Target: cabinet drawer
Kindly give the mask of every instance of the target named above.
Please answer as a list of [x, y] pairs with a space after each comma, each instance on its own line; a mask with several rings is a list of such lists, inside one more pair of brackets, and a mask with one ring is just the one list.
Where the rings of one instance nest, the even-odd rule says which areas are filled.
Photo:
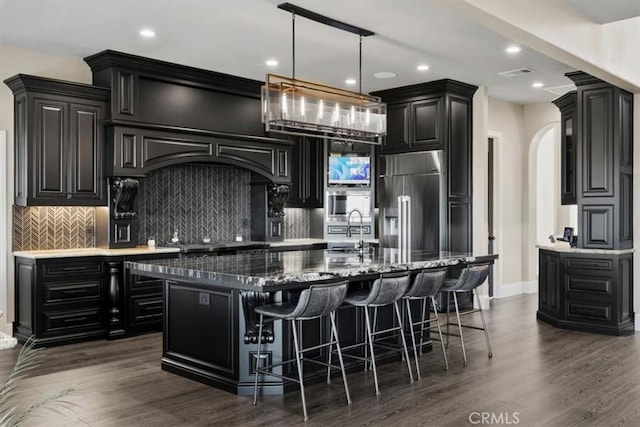
[[613, 271], [613, 262], [611, 259], [593, 258], [567, 258], [565, 262], [566, 268], [569, 270], [573, 270], [582, 271], [586, 270], [607, 271]]
[[605, 302], [595, 301], [587, 299], [575, 298], [565, 299], [565, 317], [567, 320], [582, 321], [589, 320], [587, 321], [608, 323], [612, 322], [614, 315], [614, 306]]
[[606, 276], [587, 275], [581, 274], [582, 275], [573, 274], [565, 276], [565, 291], [568, 293], [587, 294], [608, 297], [613, 296], [613, 287], [614, 283], [613, 278]]
[[130, 303], [132, 324], [136, 324], [153, 322], [157, 322], [161, 321], [163, 312], [162, 311], [162, 295], [139, 297], [133, 297]]
[[58, 302], [64, 300], [80, 300], [96, 298], [100, 298], [102, 293], [101, 280], [92, 280], [94, 281], [89, 281], [65, 283], [44, 283], [44, 302]]
[[71, 274], [84, 273], [101, 273], [103, 270], [103, 263], [98, 260], [93, 261], [86, 261], [74, 263], [46, 264], [42, 266], [43, 270], [42, 271], [44, 277], [57, 277]]
[[162, 287], [163, 279], [152, 278], [143, 276], [132, 276], [130, 286], [131, 290], [141, 290], [143, 289], [148, 290], [152, 289], [154, 293], [158, 293], [162, 292]]
[[60, 332], [68, 333], [69, 329], [74, 329], [96, 327], [101, 327], [101, 309], [97, 307], [79, 310], [67, 311], [60, 311], [44, 312], [44, 331], [49, 333]]

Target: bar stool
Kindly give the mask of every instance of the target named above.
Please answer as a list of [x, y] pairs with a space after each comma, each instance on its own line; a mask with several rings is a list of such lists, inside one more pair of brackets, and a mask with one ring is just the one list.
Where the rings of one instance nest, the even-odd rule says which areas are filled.
[[[443, 354], [445, 370], [448, 370], [448, 364], [446, 352], [437, 310], [435, 298], [444, 282], [447, 272], [446, 268], [437, 270], [423, 270], [416, 275], [409, 289], [402, 299], [406, 302], [407, 313], [409, 322], [418, 379], [421, 379], [415, 335], [414, 326], [420, 326], [420, 341], [419, 352], [421, 355], [424, 343], [424, 330], [430, 330], [432, 321], [436, 323]], [[412, 300], [421, 300], [422, 304], [422, 315], [421, 320], [414, 322], [412, 318], [411, 310], [409, 302]], [[428, 302], [429, 298], [433, 309], [435, 318], [431, 319], [428, 309]]]
[[461, 273], [458, 279], [446, 279], [440, 290], [442, 292], [447, 294], [447, 345], [448, 347], [449, 335], [455, 335], [449, 333], [449, 325], [453, 325], [449, 320], [449, 304], [450, 300], [449, 295], [453, 295], [454, 302], [463, 356], [465, 367], [467, 364], [467, 360], [462, 331], [462, 327], [484, 331], [485, 338], [488, 350], [488, 357], [492, 359], [492, 352], [490, 340], [479, 296], [474, 292], [476, 296], [478, 304], [478, 309], [472, 309], [461, 314], [466, 315], [479, 312], [481, 317], [482, 327], [461, 324], [458, 303], [456, 293], [463, 292], [473, 291], [484, 283], [488, 275], [490, 264], [477, 264], [467, 266]]
[[[257, 349], [257, 361], [261, 361], [261, 344], [263, 323], [278, 320], [290, 320], [291, 324], [294, 343], [294, 349], [296, 358], [268, 366], [261, 367], [256, 365], [253, 405], [257, 404], [258, 378], [261, 373], [299, 383], [303, 409], [304, 421], [308, 421], [303, 379], [303, 369], [302, 365], [304, 360], [332, 368], [341, 369], [348, 405], [351, 402], [335, 320], [335, 311], [343, 302], [347, 291], [348, 281], [336, 282], [314, 285], [302, 291], [297, 302], [279, 303], [256, 307], [254, 311], [260, 315]], [[301, 349], [295, 322], [315, 319], [329, 314], [331, 322], [331, 336], [328, 343]], [[336, 344], [340, 365], [339, 367], [326, 363], [312, 359], [306, 359], [302, 356], [304, 352]], [[293, 378], [268, 371], [275, 367], [295, 362], [297, 363], [298, 379]], [[270, 319], [265, 319], [266, 315]]]
[[[351, 357], [365, 361], [365, 369], [367, 361], [370, 361], [373, 369], [376, 394], [380, 396], [375, 359], [374, 345], [382, 346], [383, 345], [374, 343], [374, 337], [381, 334], [396, 331], [401, 331], [400, 335], [402, 339], [402, 349], [393, 348], [384, 346], [386, 348], [400, 351], [404, 351], [404, 355], [409, 371], [411, 382], [414, 381], [411, 366], [409, 360], [407, 347], [405, 338], [403, 332], [403, 325], [398, 304], [398, 300], [405, 294], [410, 282], [410, 277], [408, 272], [395, 272], [391, 273], [382, 273], [379, 278], [375, 279], [370, 290], [361, 290], [350, 293], [345, 297], [344, 303], [358, 307], [363, 307], [365, 315], [366, 330], [367, 332], [366, 341], [349, 347], [352, 348], [363, 345], [365, 346], [365, 357], [354, 355], [344, 354], [348, 357]], [[370, 321], [369, 308], [372, 307], [376, 308], [389, 305], [393, 304], [399, 326], [377, 331], [373, 330], [376, 322], [372, 325]], [[369, 359], [366, 354], [366, 348], [367, 344], [371, 353], [371, 358]]]

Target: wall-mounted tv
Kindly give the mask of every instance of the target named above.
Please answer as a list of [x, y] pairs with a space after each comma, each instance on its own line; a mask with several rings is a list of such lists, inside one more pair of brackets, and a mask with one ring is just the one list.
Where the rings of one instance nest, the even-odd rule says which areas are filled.
[[329, 156], [329, 171], [328, 184], [369, 185], [370, 181], [370, 157], [366, 156]]

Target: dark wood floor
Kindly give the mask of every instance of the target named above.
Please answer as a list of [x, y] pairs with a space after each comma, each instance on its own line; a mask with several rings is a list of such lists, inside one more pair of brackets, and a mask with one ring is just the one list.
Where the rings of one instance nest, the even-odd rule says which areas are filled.
[[[468, 331], [466, 337], [469, 365], [463, 368], [459, 345], [453, 341], [449, 350], [451, 369], [443, 372], [440, 352], [424, 355], [421, 360], [423, 380], [409, 384], [406, 366], [398, 361], [379, 368], [382, 396], [375, 397], [371, 373], [354, 373], [348, 377], [353, 401], [352, 407], [345, 406], [342, 381], [336, 380], [332, 385], [320, 384], [308, 387], [309, 425], [327, 426], [332, 425], [458, 426], [471, 425], [469, 419], [471, 412], [488, 412], [514, 424], [516, 412], [520, 426], [640, 425], [640, 334], [626, 337], [611, 337], [556, 329], [535, 320], [537, 296], [531, 295], [492, 301], [492, 309], [486, 314], [495, 351], [493, 359], [488, 359], [482, 332]], [[283, 397], [263, 397], [255, 408], [249, 398], [235, 396], [160, 370], [161, 334], [148, 335], [117, 341], [98, 341], [47, 349], [45, 361], [33, 376], [25, 381], [21, 399], [27, 402], [70, 385], [77, 385], [83, 392], [70, 398], [78, 406], [72, 410], [64, 410], [64, 415], [48, 413], [31, 421], [30, 425], [152, 426], [205, 425], [282, 425], [303, 424], [299, 393], [291, 393]], [[0, 376], [4, 378], [11, 366], [17, 352], [12, 350], [0, 352]], [[480, 415], [473, 414], [471, 419], [479, 425]]]

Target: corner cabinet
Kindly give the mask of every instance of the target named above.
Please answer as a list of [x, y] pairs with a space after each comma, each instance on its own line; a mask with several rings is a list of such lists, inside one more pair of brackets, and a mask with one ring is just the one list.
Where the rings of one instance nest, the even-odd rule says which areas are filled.
[[577, 148], [576, 138], [577, 128], [576, 112], [577, 106], [577, 91], [572, 91], [553, 101], [553, 103], [560, 109], [561, 117], [561, 205], [573, 205], [577, 203], [577, 189], [576, 185], [577, 177], [576, 170]]
[[106, 205], [106, 186], [103, 171], [104, 130], [103, 124], [108, 105], [110, 90], [93, 86], [26, 75], [18, 75], [4, 81], [14, 93], [15, 137], [15, 204], [19, 206], [37, 206], [41, 205], [58, 206], [70, 205], [97, 206]]
[[541, 249], [539, 255], [539, 306], [537, 314], [538, 319], [557, 327], [568, 329], [612, 335], [623, 335], [632, 334], [634, 330], [633, 291], [633, 266], [632, 251], [621, 251], [611, 254], [575, 250], [557, 251]]
[[325, 156], [324, 143], [324, 139], [303, 137], [295, 143], [292, 149], [291, 174], [292, 183], [289, 198], [285, 206], [292, 208], [322, 208], [324, 199], [324, 179], [325, 169], [324, 162]]

